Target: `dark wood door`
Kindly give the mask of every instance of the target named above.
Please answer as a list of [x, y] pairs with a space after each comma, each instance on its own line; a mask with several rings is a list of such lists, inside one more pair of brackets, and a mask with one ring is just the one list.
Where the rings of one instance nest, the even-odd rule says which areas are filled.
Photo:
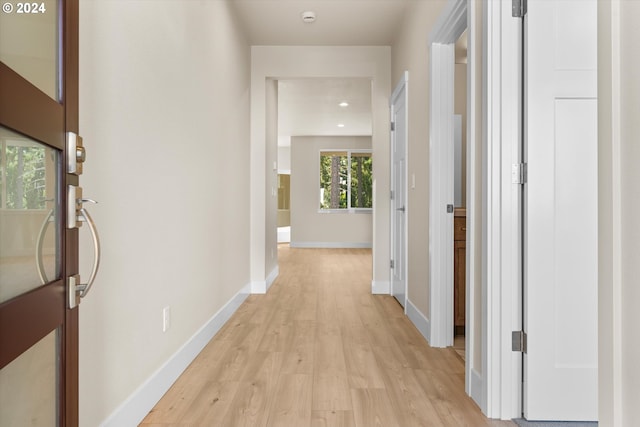
[[[78, 308], [70, 308], [67, 287], [68, 277], [78, 273], [78, 228], [67, 228], [67, 185], [78, 185], [78, 175], [67, 173], [67, 134], [78, 132], [78, 0], [46, 0], [33, 3], [20, 3], [9, 0], [3, 3], [0, 21], [2, 32], [0, 44], [0, 387], [0, 425], [78, 426]], [[76, 214], [73, 200], [70, 207]]]

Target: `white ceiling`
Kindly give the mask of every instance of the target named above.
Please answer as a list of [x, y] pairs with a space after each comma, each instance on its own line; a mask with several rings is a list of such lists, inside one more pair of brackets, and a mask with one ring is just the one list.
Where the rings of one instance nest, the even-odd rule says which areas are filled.
[[[391, 46], [403, 19], [407, 2], [416, 0], [233, 0], [237, 16], [252, 45], [370, 46]], [[279, 146], [290, 145], [290, 136], [301, 135], [372, 135], [371, 81], [367, 79], [305, 79], [301, 80], [280, 80], [279, 85]], [[303, 23], [301, 14], [306, 11], [315, 11], [316, 19], [315, 23]], [[349, 107], [341, 107], [337, 104], [347, 100]], [[341, 129], [338, 123], [345, 124]]]
[[[399, 31], [409, 2], [426, 0], [232, 0], [238, 20], [248, 38], [250, 45], [307, 46], [392, 46]], [[279, 84], [279, 146], [290, 145], [290, 135], [372, 135], [371, 82], [365, 79], [306, 79], [302, 80], [281, 80]], [[303, 23], [301, 14], [306, 11], [315, 11], [316, 19], [315, 23]], [[337, 105], [342, 101], [349, 101], [349, 107], [342, 108]], [[337, 127], [338, 123], [344, 123], [344, 128]]]
[[[321, 135], [327, 136], [336, 135], [372, 135], [372, 114], [371, 79], [350, 79], [314, 79], [280, 80], [278, 87], [278, 118], [279, 146], [289, 146], [289, 136], [298, 136]], [[343, 101], [349, 103], [346, 108], [339, 105]], [[342, 123], [344, 127], [337, 126]]]
[[[404, 15], [406, 5], [410, 0], [233, 0], [237, 16], [247, 35], [251, 45], [298, 45], [353, 46], [363, 45], [382, 46], [390, 46], [393, 42]], [[301, 14], [306, 11], [315, 11], [317, 18], [314, 23], [309, 24], [302, 21]]]

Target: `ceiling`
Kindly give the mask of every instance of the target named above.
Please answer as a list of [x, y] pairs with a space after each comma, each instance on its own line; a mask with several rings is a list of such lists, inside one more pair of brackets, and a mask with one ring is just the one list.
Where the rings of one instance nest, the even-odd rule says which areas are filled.
[[[232, 0], [237, 16], [247, 35], [251, 45], [299, 45], [354, 46], [366, 45], [375, 46], [390, 46], [393, 42], [403, 18], [407, 3], [414, 0]], [[303, 23], [301, 14], [306, 11], [315, 11], [317, 19], [314, 23]]]
[[[321, 135], [325, 136], [340, 135], [372, 135], [372, 113], [371, 80], [362, 78], [347, 78], [343, 79], [313, 79], [279, 80], [278, 89], [278, 118], [279, 146], [289, 146], [289, 136], [297, 136]], [[347, 102], [349, 106], [339, 106], [343, 102]]]
[[[249, 45], [304, 46], [392, 46], [400, 30], [408, 4], [414, 1], [430, 1], [426, 0], [231, 0], [238, 20], [248, 38]], [[302, 79], [298, 80], [279, 80], [279, 146], [290, 145], [290, 136], [301, 135], [372, 135], [371, 81], [367, 79]], [[314, 11], [317, 19], [312, 23], [304, 23], [301, 16], [304, 11]], [[346, 100], [350, 105], [345, 108], [337, 105]], [[345, 127], [337, 127], [340, 122]]]

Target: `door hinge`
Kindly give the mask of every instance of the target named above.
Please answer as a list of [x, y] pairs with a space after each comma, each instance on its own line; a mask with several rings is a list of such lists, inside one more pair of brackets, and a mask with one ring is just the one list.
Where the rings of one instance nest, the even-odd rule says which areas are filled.
[[454, 205], [452, 204], [447, 204], [447, 213], [454, 213]]
[[392, 121], [391, 124], [391, 131], [395, 131], [395, 122]]
[[526, 184], [527, 180], [527, 163], [518, 163], [512, 165], [512, 184]]
[[390, 268], [392, 268], [393, 270], [394, 266], [394, 260], [390, 260]]
[[394, 195], [393, 191], [390, 191], [390, 199], [392, 200], [394, 199]]
[[521, 331], [512, 331], [512, 352], [518, 352], [527, 353], [527, 336], [524, 331], [520, 330]]
[[512, 17], [522, 18], [526, 15], [527, 11], [527, 0], [512, 0]]

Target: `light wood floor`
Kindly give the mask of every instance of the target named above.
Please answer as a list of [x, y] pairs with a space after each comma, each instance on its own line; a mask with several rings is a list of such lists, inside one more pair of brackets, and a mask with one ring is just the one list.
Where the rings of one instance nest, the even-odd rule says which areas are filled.
[[266, 295], [251, 295], [142, 422], [144, 427], [157, 426], [338, 427], [485, 426], [515, 426], [511, 422], [487, 420], [475, 404], [464, 392], [464, 364], [453, 349], [432, 349], [406, 317], [398, 303], [390, 296], [370, 295], [371, 271], [371, 250], [292, 249], [281, 245], [279, 252], [280, 275]]

